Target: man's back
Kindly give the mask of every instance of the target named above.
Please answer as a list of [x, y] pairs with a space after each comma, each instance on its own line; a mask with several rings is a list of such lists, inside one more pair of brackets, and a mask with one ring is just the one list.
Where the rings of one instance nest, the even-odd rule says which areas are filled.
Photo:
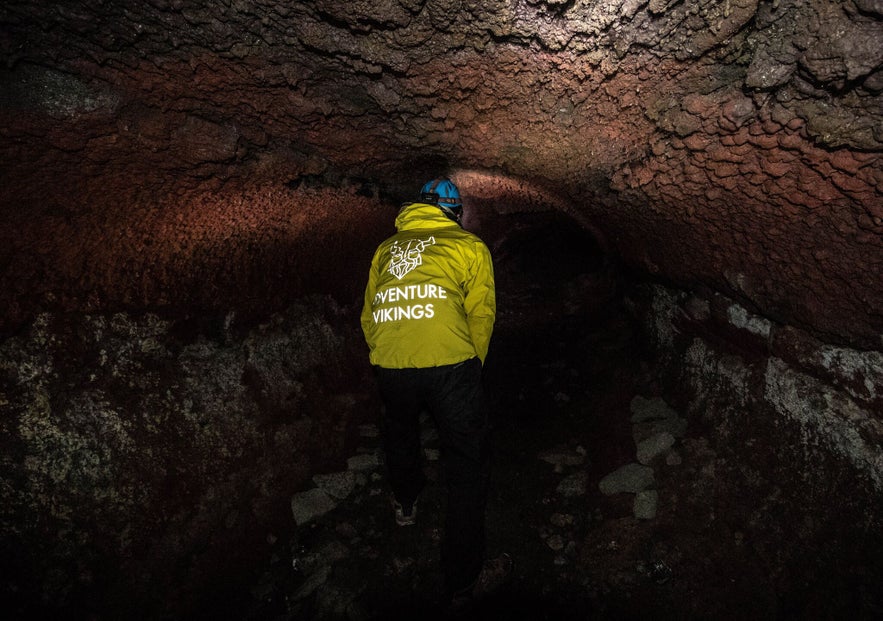
[[423, 368], [457, 363], [477, 356], [483, 361], [486, 355], [495, 316], [495, 299], [492, 263], [488, 249], [479, 238], [448, 218], [434, 205], [413, 203], [405, 206], [396, 221], [398, 232], [379, 245], [372, 262], [361, 321], [370, 348], [372, 364], [388, 368]]

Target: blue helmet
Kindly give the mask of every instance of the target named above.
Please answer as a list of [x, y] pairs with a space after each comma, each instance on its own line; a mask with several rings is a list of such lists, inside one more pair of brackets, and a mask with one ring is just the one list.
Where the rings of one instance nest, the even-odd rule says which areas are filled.
[[428, 182], [421, 188], [420, 197], [420, 201], [437, 206], [450, 218], [459, 224], [462, 217], [462, 203], [459, 191], [452, 181], [446, 177], [441, 177]]

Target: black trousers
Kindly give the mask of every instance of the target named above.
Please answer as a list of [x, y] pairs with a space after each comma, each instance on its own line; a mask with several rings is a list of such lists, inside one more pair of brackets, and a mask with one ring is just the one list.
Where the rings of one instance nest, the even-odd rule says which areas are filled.
[[485, 557], [485, 517], [490, 469], [490, 434], [481, 381], [481, 364], [477, 357], [454, 365], [416, 369], [393, 369], [377, 368], [378, 385], [386, 408], [383, 424], [384, 445], [391, 488], [397, 500], [403, 504], [415, 501], [426, 482], [422, 466], [423, 457], [419, 433], [419, 417], [422, 410], [427, 410], [437, 426], [440, 442], [440, 456], [447, 488], [447, 503], [444, 534], [441, 547], [441, 558], [446, 588], [451, 592], [469, 586], [479, 574]]

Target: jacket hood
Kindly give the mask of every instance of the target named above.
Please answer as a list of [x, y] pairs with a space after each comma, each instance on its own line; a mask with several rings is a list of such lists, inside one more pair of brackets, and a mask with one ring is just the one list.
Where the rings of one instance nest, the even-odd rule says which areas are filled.
[[437, 206], [425, 203], [417, 203], [405, 204], [400, 211], [395, 221], [396, 230], [401, 231], [423, 229], [452, 228], [459, 228], [458, 224], [446, 216]]

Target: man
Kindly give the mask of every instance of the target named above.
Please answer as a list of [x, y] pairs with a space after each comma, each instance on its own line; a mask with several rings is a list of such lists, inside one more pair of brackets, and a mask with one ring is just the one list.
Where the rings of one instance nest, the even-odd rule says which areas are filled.
[[512, 562], [507, 555], [485, 562], [485, 509], [488, 492], [490, 454], [488, 421], [483, 402], [481, 375], [494, 324], [496, 309], [493, 269], [489, 250], [477, 236], [461, 228], [462, 206], [459, 191], [450, 179], [442, 177], [426, 183], [421, 190], [420, 201], [403, 205], [395, 221], [397, 233], [380, 244], [373, 258], [366, 290], [361, 322], [385, 407], [384, 446], [397, 523], [403, 527], [416, 523], [418, 497], [425, 484], [419, 430], [419, 414], [426, 408], [438, 427], [442, 464], [447, 487], [447, 507], [441, 553], [446, 592], [455, 608], [501, 584], [511, 572]]

